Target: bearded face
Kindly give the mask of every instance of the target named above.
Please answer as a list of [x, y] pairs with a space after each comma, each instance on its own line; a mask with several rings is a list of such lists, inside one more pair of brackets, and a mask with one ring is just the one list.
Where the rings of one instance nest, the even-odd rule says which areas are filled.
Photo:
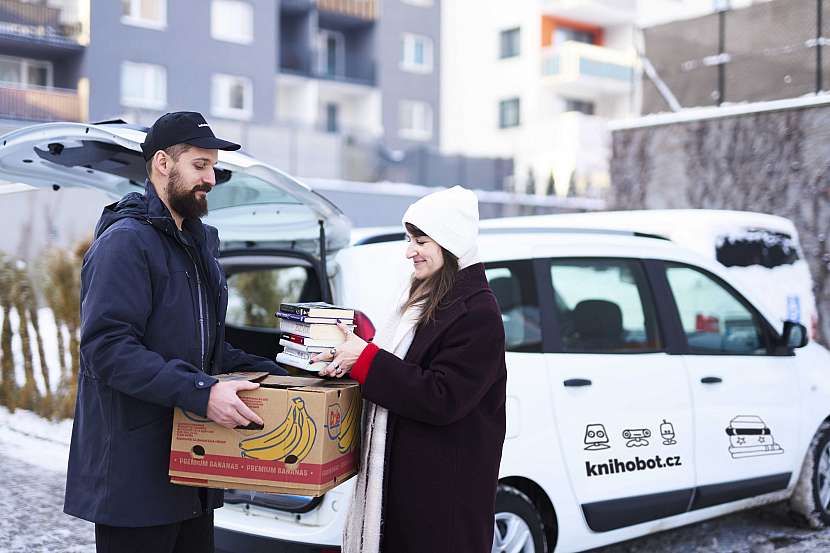
[[174, 165], [170, 172], [166, 190], [170, 207], [185, 219], [197, 219], [205, 216], [208, 212], [207, 194], [211, 191], [212, 187], [208, 184], [201, 183], [194, 185], [189, 185], [185, 183], [177, 167]]

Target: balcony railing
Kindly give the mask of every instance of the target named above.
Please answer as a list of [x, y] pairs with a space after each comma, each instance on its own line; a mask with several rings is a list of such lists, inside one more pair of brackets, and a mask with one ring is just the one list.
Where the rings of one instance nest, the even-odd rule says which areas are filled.
[[376, 20], [378, 13], [376, 0], [317, 0], [318, 10], [323, 11], [330, 12], [366, 20]]
[[22, 87], [7, 83], [0, 83], [0, 118], [33, 121], [82, 121], [81, 101], [78, 92], [74, 90], [34, 87]]
[[542, 74], [551, 84], [579, 89], [590, 95], [594, 93], [625, 93], [629, 91], [638, 71], [638, 63], [634, 54], [608, 48], [577, 42], [570, 41], [544, 49], [542, 61]]
[[77, 42], [83, 31], [83, 24], [79, 22], [66, 22], [62, 17], [62, 9], [41, 4], [35, 4], [13, 0], [0, 0], [0, 35], [26, 37], [38, 40], [57, 43], [68, 43]]
[[345, 70], [333, 71], [319, 63], [310, 58], [284, 51], [281, 56], [280, 65], [281, 71], [308, 77], [361, 85], [375, 86], [376, 81], [375, 74], [375, 63], [365, 64]]

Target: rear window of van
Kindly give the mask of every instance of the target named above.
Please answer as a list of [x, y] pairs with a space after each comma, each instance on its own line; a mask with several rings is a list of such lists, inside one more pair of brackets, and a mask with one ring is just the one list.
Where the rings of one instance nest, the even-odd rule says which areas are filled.
[[719, 236], [716, 241], [716, 257], [718, 262], [727, 267], [741, 267], [760, 266], [771, 269], [779, 266], [790, 265], [798, 261], [799, 256], [795, 242], [791, 236], [785, 233], [759, 229], [750, 229], [742, 232]]

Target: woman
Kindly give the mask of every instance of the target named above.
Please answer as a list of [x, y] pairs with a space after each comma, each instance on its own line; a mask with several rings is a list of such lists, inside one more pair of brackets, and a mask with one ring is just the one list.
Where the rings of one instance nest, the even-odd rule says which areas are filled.
[[429, 195], [410, 206], [403, 218], [409, 242], [406, 253], [414, 268], [411, 284], [398, 312], [370, 345], [341, 325], [348, 338], [344, 343], [314, 360], [332, 361], [320, 374], [340, 377], [349, 372], [361, 385], [365, 400], [362, 462], [344, 535], [343, 553], [465, 553], [490, 553], [493, 537], [495, 496], [505, 428], [505, 384], [504, 335], [500, 312], [477, 256], [478, 206], [474, 193], [459, 187]]

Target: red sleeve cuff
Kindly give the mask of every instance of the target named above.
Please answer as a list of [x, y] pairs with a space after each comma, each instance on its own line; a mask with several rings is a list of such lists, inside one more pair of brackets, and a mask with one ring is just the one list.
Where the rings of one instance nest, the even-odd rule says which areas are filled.
[[376, 344], [369, 343], [364, 349], [349, 374], [362, 385], [364, 384], [375, 356], [380, 349]]

